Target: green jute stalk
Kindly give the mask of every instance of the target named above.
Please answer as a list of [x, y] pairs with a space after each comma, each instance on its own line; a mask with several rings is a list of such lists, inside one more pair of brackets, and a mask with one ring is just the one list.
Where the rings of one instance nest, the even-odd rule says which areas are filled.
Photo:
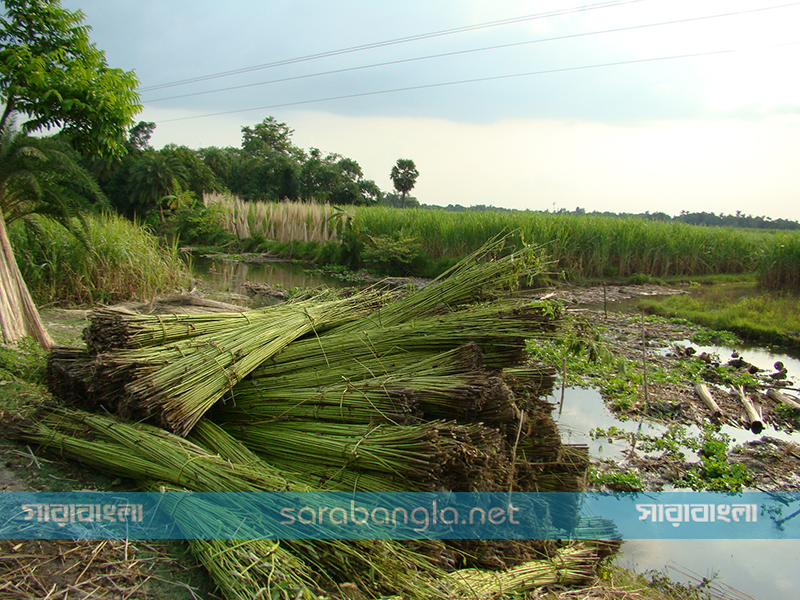
[[[166, 428], [182, 435], [187, 434], [205, 412], [230, 389], [262, 363], [282, 350], [295, 339], [356, 318], [372, 311], [378, 295], [374, 290], [343, 300], [320, 303], [312, 301], [296, 303], [282, 311], [282, 317], [253, 323], [221, 334], [207, 334], [187, 341], [183, 346], [168, 347], [166, 361], [163, 353], [150, 351], [157, 357], [152, 368], [138, 367], [139, 375], [125, 387], [136, 403], [146, 407], [151, 413], [158, 414]], [[144, 349], [119, 354], [130, 362], [147, 362], [150, 355]], [[176, 358], [176, 350], [183, 355]]]
[[584, 585], [594, 580], [596, 571], [600, 561], [599, 553], [593, 548], [580, 543], [575, 543], [561, 549], [549, 560], [531, 561], [505, 571], [498, 572], [475, 569], [461, 569], [447, 575], [445, 579], [446, 583], [451, 585], [457, 597], [473, 600], [495, 598], [511, 595], [521, 594], [549, 586], [562, 586], [566, 587]]
[[471, 342], [477, 343], [483, 353], [483, 364], [490, 368], [503, 368], [526, 359], [525, 340], [543, 335], [543, 317], [541, 308], [518, 301], [506, 301], [484, 306], [473, 307], [447, 314], [418, 319], [388, 327], [343, 333], [333, 330], [315, 339], [299, 340], [253, 373], [253, 378], [286, 376], [292, 373], [304, 373], [311, 385], [320, 385], [321, 380], [330, 382], [330, 371], [343, 365], [347, 368], [357, 368], [358, 363], [404, 352], [426, 352], [434, 354], [450, 350]]
[[[42, 412], [37, 418], [20, 426], [16, 432], [17, 439], [41, 444], [45, 448], [60, 455], [78, 460], [110, 473], [142, 480], [146, 486], [153, 481], [160, 481], [196, 492], [221, 492], [284, 491], [287, 487], [263, 488], [275, 475], [275, 470], [211, 424], [202, 427], [198, 433], [228, 453], [223, 456], [179, 437], [150, 426], [136, 426], [81, 411], [58, 410]], [[347, 581], [355, 583], [362, 592], [374, 596], [397, 594], [417, 600], [442, 597], [440, 582], [444, 574], [422, 556], [393, 540], [284, 540], [280, 543], [307, 564], [315, 567], [314, 579], [322, 585], [333, 585], [337, 582]], [[223, 541], [206, 544], [202, 549], [208, 552], [233, 552], [231, 567], [236, 568], [236, 559], [244, 569], [257, 569], [274, 550], [247, 542], [240, 553]], [[229, 598], [258, 598], [259, 590], [242, 583], [242, 595]], [[286, 491], [317, 491], [294, 484]], [[217, 575], [226, 579], [221, 585], [233, 585], [229, 575]], [[94, 435], [96, 440], [88, 441], [75, 435]], [[206, 561], [216, 555], [200, 558]]]
[[[265, 598], [302, 598], [310, 600], [324, 600], [327, 596], [318, 586], [316, 572], [291, 552], [285, 544], [276, 540], [260, 539], [258, 532], [252, 528], [242, 516], [193, 494], [185, 495], [176, 493], [190, 491], [182, 488], [155, 482], [143, 482], [143, 489], [159, 494], [158, 507], [169, 514], [183, 531], [192, 552], [206, 568], [217, 586], [228, 600], [257, 600]], [[206, 529], [209, 515], [226, 530], [235, 530], [242, 535], [242, 539], [198, 539], [192, 533]]]

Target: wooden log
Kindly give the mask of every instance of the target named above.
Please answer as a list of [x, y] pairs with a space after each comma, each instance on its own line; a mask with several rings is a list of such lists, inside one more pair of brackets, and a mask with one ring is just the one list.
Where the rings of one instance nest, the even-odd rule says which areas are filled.
[[800, 411], [800, 404], [796, 401], [791, 399], [787, 396], [781, 392], [773, 388], [772, 388], [767, 391], [767, 396], [772, 399], [782, 403], [785, 405]]
[[695, 391], [700, 398], [709, 408], [712, 412], [712, 419], [719, 419], [722, 415], [722, 411], [713, 399], [707, 387], [704, 383], [697, 383], [695, 386]]
[[753, 433], [758, 434], [764, 429], [764, 424], [758, 412], [755, 408], [751, 401], [746, 395], [742, 386], [740, 386], [734, 392], [738, 395], [740, 400], [744, 406], [749, 422], [749, 428]]

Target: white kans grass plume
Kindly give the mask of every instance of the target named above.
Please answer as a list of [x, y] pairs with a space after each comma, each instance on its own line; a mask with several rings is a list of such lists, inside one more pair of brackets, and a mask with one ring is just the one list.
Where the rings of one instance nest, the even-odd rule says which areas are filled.
[[284, 243], [295, 241], [324, 243], [337, 240], [340, 230], [355, 214], [353, 208], [342, 209], [326, 204], [319, 204], [311, 202], [281, 202], [245, 201], [229, 194], [209, 193], [203, 196], [205, 206], [219, 205], [223, 208], [227, 216], [225, 227], [228, 232], [242, 239], [258, 235]]

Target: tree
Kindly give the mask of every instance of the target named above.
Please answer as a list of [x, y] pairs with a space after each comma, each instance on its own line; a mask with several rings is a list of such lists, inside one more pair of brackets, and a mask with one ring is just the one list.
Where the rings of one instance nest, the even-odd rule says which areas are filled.
[[253, 127], [242, 127], [242, 133], [243, 137], [242, 148], [249, 155], [262, 158], [269, 158], [273, 153], [285, 156], [300, 162], [305, 159], [305, 153], [291, 142], [291, 137], [294, 131], [285, 124], [277, 121], [274, 117], [270, 116]]
[[402, 208], [405, 208], [406, 196], [414, 187], [419, 173], [412, 159], [398, 159], [396, 165], [391, 169], [390, 177], [397, 192], [401, 194], [402, 200]]
[[80, 11], [72, 12], [61, 8], [59, 0], [4, 0], [6, 14], [0, 18], [0, 94], [5, 104], [0, 123], [0, 128], [4, 127], [14, 112], [25, 114], [29, 119], [20, 126], [25, 134], [59, 126], [63, 134], [69, 137], [75, 147], [88, 154], [122, 154], [125, 150], [125, 132], [141, 108], [137, 91], [138, 80], [133, 72], [109, 68], [103, 52], [90, 42], [88, 26], [82, 24], [84, 16]]
[[[83, 14], [62, 9], [58, 0], [4, 0], [5, 12], [0, 18], [0, 97], [5, 105], [0, 120], [0, 135], [13, 137], [10, 125], [16, 112], [28, 118], [20, 127], [25, 134], [50, 128], [60, 128], [62, 137], [71, 141], [74, 147], [89, 155], [119, 155], [125, 152], [126, 131], [141, 108], [136, 90], [138, 81], [134, 73], [108, 67], [104, 54], [89, 41], [88, 26], [83, 25]], [[43, 326], [17, 265], [5, 228], [4, 211], [15, 210], [19, 202], [41, 203], [43, 196], [36, 196], [35, 184], [52, 184], [55, 153], [38, 155], [38, 166], [47, 165], [47, 175], [35, 179], [6, 175], [0, 212], [0, 324], [5, 342], [13, 342], [30, 333], [46, 348], [52, 343]], [[22, 160], [24, 156], [34, 157], [35, 153], [15, 144], [9, 146], [17, 149], [14, 160], [2, 165], [11, 175], [15, 165], [31, 166]], [[71, 186], [49, 186], [54, 193], [42, 207], [58, 202], [66, 209], [63, 192]], [[32, 168], [23, 169], [20, 173], [32, 173]], [[24, 148], [33, 148], [27, 139]]]
[[142, 154], [132, 166], [130, 171], [129, 188], [129, 195], [140, 216], [146, 216], [158, 210], [160, 221], [163, 225], [165, 220], [163, 211], [164, 205], [175, 190], [177, 185], [179, 189], [186, 186], [187, 173], [179, 158], [175, 155], [164, 150], [160, 151], [148, 150]]

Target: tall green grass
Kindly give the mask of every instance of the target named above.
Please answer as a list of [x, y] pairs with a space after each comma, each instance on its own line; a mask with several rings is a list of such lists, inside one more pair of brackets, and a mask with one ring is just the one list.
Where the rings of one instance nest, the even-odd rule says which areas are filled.
[[48, 219], [33, 217], [29, 222], [17, 221], [8, 230], [19, 267], [35, 301], [41, 306], [110, 303], [129, 300], [149, 300], [161, 293], [172, 291], [188, 279], [176, 247], [164, 247], [157, 238], [141, 227], [121, 217], [112, 215], [87, 217], [86, 243], [81, 241], [64, 227]]
[[372, 236], [399, 236], [416, 238], [432, 259], [460, 257], [476, 249], [489, 238], [501, 232], [519, 230], [515, 241], [542, 245], [568, 279], [627, 277], [639, 274], [654, 277], [683, 276], [753, 272], [760, 266], [766, 248], [775, 246], [776, 238], [773, 233], [729, 228], [707, 228], [677, 223], [668, 223], [638, 219], [525, 212], [453, 212], [441, 210], [401, 210], [389, 207], [356, 207], [356, 219], [361, 231]]
[[775, 237], [774, 243], [764, 248], [760, 273], [760, 282], [763, 287], [770, 290], [789, 290], [800, 293], [800, 236], [796, 233], [782, 233]]

